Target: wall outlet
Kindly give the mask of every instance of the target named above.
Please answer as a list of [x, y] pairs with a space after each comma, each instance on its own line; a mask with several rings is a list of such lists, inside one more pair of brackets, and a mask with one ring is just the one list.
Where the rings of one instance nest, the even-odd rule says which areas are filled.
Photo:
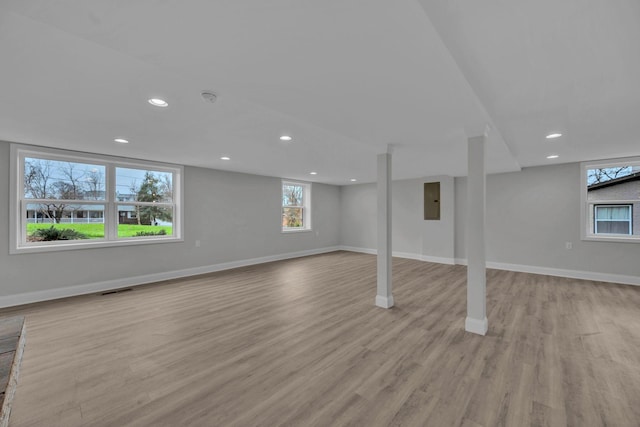
[[195, 243], [195, 247], [201, 247], [201, 242], [200, 240], [196, 240]]
[[571, 242], [565, 242], [565, 247], [567, 250], [571, 250], [573, 247], [573, 243]]

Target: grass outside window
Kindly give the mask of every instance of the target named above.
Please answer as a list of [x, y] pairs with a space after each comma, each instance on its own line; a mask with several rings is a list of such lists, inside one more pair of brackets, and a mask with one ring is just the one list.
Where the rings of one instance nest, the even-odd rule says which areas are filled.
[[[104, 232], [104, 224], [100, 223], [81, 224], [61, 223], [56, 224], [40, 223], [31, 223], [27, 225], [27, 236], [32, 237], [38, 229], [47, 229], [53, 227], [60, 230], [71, 229], [85, 236], [89, 239], [102, 239], [105, 237]], [[122, 224], [118, 224], [118, 238], [136, 237], [140, 237], [142, 232], [145, 235], [152, 235], [151, 233], [158, 235], [172, 235], [173, 230], [171, 226], [134, 225]], [[163, 231], [163, 234], [159, 234]]]

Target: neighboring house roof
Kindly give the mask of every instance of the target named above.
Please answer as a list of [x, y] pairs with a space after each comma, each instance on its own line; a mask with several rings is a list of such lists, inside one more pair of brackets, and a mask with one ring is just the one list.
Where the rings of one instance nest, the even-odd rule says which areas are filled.
[[636, 172], [622, 177], [621, 177], [598, 183], [592, 184], [587, 187], [587, 191], [591, 191], [611, 186], [614, 186], [619, 184], [633, 181], [640, 180], [640, 172]]

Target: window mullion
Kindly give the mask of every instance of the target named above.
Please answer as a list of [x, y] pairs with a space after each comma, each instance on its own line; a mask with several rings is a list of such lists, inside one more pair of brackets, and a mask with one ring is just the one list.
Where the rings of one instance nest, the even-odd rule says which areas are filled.
[[35, 199], [25, 198], [21, 199], [26, 203], [31, 204], [54, 204], [77, 205], [104, 205], [106, 201], [102, 200], [86, 200], [82, 199], [78, 200], [70, 199]]
[[18, 237], [20, 244], [25, 244], [27, 239], [27, 232], [26, 230], [27, 224], [26, 211], [27, 213], [26, 204], [24, 200], [20, 200], [20, 222], [19, 226]]
[[116, 182], [115, 165], [111, 163], [106, 166], [106, 176], [107, 174], [106, 182], [107, 184], [105, 194], [106, 203], [104, 219], [105, 223], [105, 236], [107, 240], [117, 240], [117, 229], [118, 225], [117, 210], [115, 204], [115, 194]]

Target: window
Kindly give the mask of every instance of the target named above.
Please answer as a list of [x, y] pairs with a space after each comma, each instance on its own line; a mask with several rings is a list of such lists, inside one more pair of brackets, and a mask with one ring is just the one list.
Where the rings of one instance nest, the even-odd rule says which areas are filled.
[[282, 181], [282, 216], [281, 223], [283, 232], [299, 231], [311, 229], [310, 207], [311, 190], [310, 185], [301, 183]]
[[632, 210], [632, 205], [594, 205], [594, 234], [615, 234], [632, 235], [632, 218], [631, 214]]
[[582, 236], [584, 240], [618, 241], [627, 242], [640, 242], [640, 158], [622, 159], [582, 163], [582, 177], [582, 202], [583, 206], [581, 218]]
[[49, 149], [12, 145], [12, 218], [12, 253], [45, 251], [115, 245], [164, 242], [181, 240], [180, 202], [182, 167], [176, 166]]

